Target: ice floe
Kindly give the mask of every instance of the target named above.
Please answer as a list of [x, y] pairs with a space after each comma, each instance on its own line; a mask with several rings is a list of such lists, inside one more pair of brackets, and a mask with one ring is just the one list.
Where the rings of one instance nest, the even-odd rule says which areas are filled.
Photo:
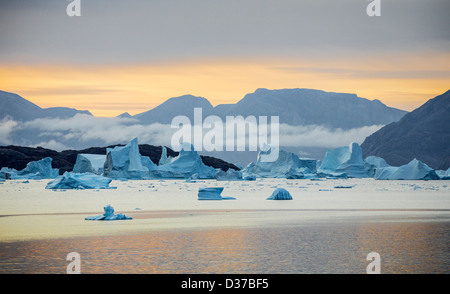
[[113, 189], [116, 187], [110, 187], [109, 185], [113, 179], [90, 173], [81, 173], [65, 172], [62, 176], [58, 176], [57, 178], [50, 182], [46, 185], [46, 189]]

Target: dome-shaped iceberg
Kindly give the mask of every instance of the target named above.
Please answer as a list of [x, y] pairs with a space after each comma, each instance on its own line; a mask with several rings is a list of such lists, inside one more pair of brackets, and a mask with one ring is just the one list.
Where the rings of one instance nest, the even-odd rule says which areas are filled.
[[291, 200], [293, 199], [291, 195], [286, 189], [282, 188], [276, 188], [270, 197], [267, 198], [267, 200]]

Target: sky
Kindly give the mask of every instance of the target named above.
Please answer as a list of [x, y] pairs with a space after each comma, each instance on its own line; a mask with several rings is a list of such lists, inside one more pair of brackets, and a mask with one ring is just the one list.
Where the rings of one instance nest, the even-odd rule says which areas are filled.
[[114, 1], [110, 0], [80, 0], [81, 16], [68, 17], [65, 9], [72, 1], [60, 0], [0, 0], [0, 89], [18, 94], [42, 107], [65, 106], [89, 111], [97, 116], [113, 117], [127, 111], [133, 115], [150, 109], [170, 98], [187, 94], [205, 97], [214, 105], [225, 103], [235, 103], [258, 88], [278, 89], [285, 88], [309, 88], [335, 92], [354, 93], [361, 97], [380, 100], [387, 105], [410, 111], [449, 89], [450, 81], [450, 0], [380, 0], [382, 15], [370, 17], [365, 11], [371, 0], [336, 0], [173, 0], [169, 1], [145, 0]]

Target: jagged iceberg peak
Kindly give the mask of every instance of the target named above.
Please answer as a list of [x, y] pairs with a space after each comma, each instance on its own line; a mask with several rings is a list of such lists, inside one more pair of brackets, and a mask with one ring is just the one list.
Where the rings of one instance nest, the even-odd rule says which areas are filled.
[[272, 162], [264, 162], [261, 158], [261, 154], [269, 153], [271, 148], [269, 145], [265, 145], [259, 153], [257, 159], [256, 163], [252, 162], [245, 168], [242, 171], [243, 175], [255, 175], [256, 177], [269, 178], [301, 178], [305, 177], [305, 174], [312, 174], [316, 172], [316, 160], [312, 159], [301, 159], [294, 153], [283, 150], [278, 150], [278, 159]]
[[158, 165], [161, 166], [167, 164], [173, 161], [174, 158], [170, 156], [167, 156], [167, 148], [165, 146], [161, 146], [162, 148], [161, 156]]
[[145, 165], [142, 163], [143, 159], [139, 151], [138, 139], [134, 138], [131, 142], [124, 146], [117, 146], [113, 148], [108, 148], [107, 151], [106, 162], [105, 160], [103, 175], [111, 178], [142, 179], [149, 178], [149, 168], [156, 168], [155, 164], [151, 162], [150, 158], [144, 160]]
[[368, 175], [365, 167], [365, 163], [362, 156], [362, 150], [358, 143], [352, 143], [347, 146], [340, 147], [333, 149], [327, 151], [319, 169], [318, 172], [322, 174], [339, 175], [339, 174], [354, 178], [364, 178], [368, 177]]
[[88, 172], [90, 173], [99, 174], [99, 175], [103, 173], [103, 170], [106, 159], [106, 155], [96, 154], [78, 154], [77, 157], [76, 162], [73, 168], [73, 172], [76, 173], [84, 173]]
[[131, 220], [132, 218], [125, 215], [121, 213], [115, 214], [114, 213], [114, 208], [110, 205], [108, 203], [108, 205], [104, 207], [104, 212], [102, 215], [86, 217], [85, 220], [101, 220], [105, 221], [120, 220]]
[[37, 161], [32, 161], [28, 163], [25, 168], [19, 171], [14, 169], [6, 168], [5, 167], [1, 169], [0, 174], [1, 177], [12, 179], [51, 179], [56, 178], [59, 174], [59, 170], [52, 167], [52, 158], [47, 157]]
[[194, 148], [192, 144], [188, 143], [183, 143], [180, 150], [179, 155], [173, 158], [168, 162], [162, 165], [158, 166], [158, 168], [149, 172], [152, 178], [183, 178], [188, 179], [192, 177], [192, 175], [197, 174], [200, 179], [213, 179], [217, 171], [214, 167], [205, 166], [200, 156]]
[[378, 180], [436, 180], [440, 179], [436, 172], [424, 163], [415, 158], [407, 164], [399, 167], [395, 167], [391, 166], [386, 167], [378, 168], [375, 173], [375, 179]]
[[282, 188], [276, 188], [270, 197], [267, 198], [267, 200], [291, 200], [293, 199], [291, 195], [286, 189]]

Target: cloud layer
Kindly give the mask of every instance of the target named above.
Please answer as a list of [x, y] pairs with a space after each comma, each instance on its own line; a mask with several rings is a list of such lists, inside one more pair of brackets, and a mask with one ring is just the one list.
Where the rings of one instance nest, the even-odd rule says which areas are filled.
[[[171, 147], [171, 138], [179, 129], [173, 128], [169, 125], [157, 124], [143, 125], [134, 119], [126, 118], [102, 118], [82, 114], [78, 114], [69, 119], [38, 119], [26, 122], [21, 122], [6, 118], [0, 121], [0, 144], [7, 145], [39, 146], [59, 151], [67, 149], [81, 149], [96, 146], [103, 146], [126, 143], [137, 136], [141, 144], [163, 145]], [[348, 130], [336, 129], [332, 130], [324, 127], [315, 125], [303, 126], [293, 126], [282, 124], [279, 127], [279, 141], [281, 147], [312, 147], [333, 148], [346, 145], [352, 142], [362, 143], [366, 137], [381, 128], [383, 126], [370, 126]], [[203, 136], [207, 135], [212, 129], [203, 128]], [[246, 132], [247, 139], [250, 132]]]

